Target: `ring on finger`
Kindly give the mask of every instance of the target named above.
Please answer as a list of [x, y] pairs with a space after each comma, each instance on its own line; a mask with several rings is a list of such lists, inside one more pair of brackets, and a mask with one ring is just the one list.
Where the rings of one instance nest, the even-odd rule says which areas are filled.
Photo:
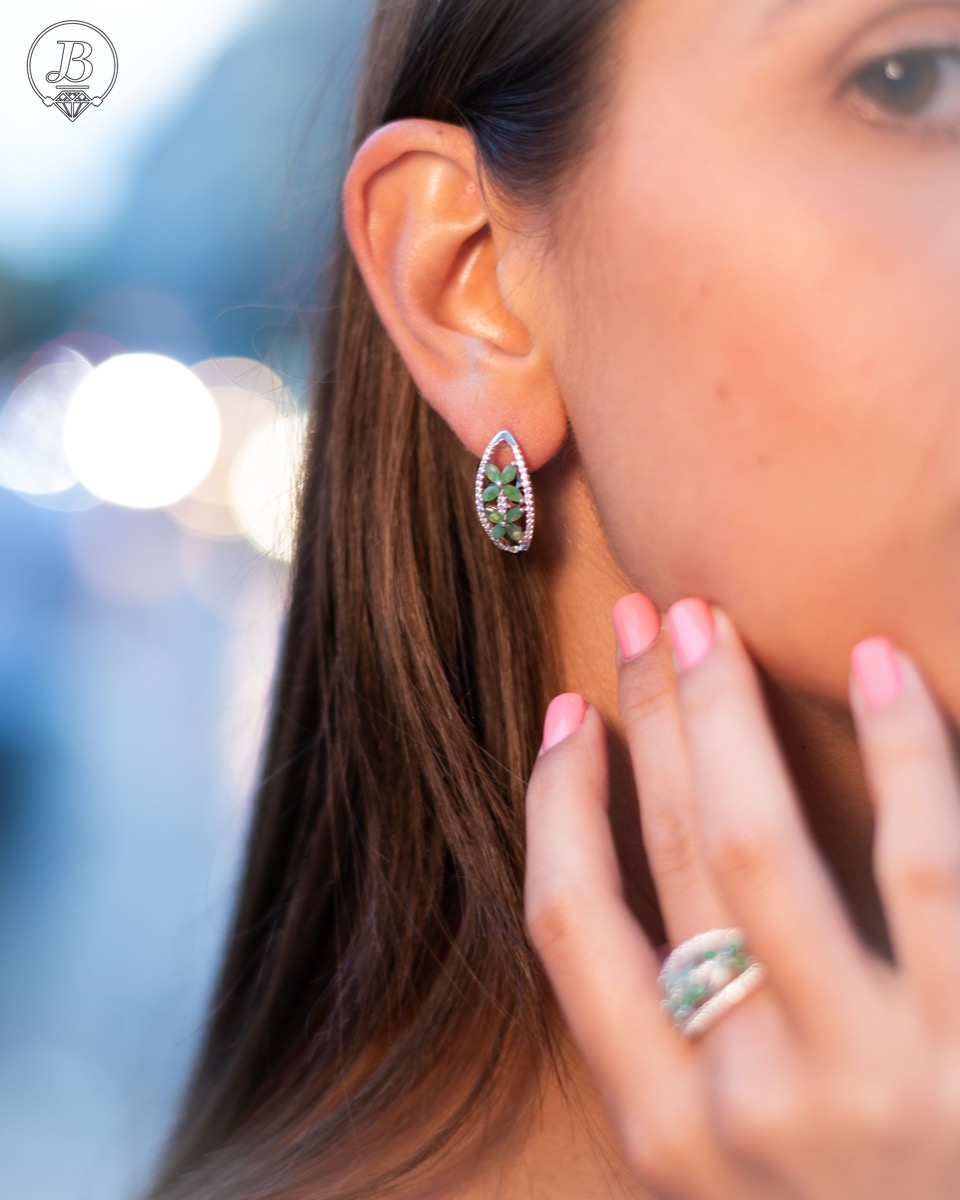
[[658, 977], [663, 994], [661, 1006], [670, 1016], [675, 1028], [687, 1038], [694, 1038], [702, 1034], [721, 1016], [750, 993], [763, 981], [765, 974], [762, 964], [745, 951], [743, 933], [738, 928], [719, 928], [695, 935], [677, 946], [665, 959]]

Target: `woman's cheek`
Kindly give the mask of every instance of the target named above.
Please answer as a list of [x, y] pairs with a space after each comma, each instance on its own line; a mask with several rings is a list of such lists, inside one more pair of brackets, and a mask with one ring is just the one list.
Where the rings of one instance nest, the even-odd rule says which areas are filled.
[[[940, 429], [960, 448], [960, 418], [949, 425], [943, 392], [957, 368], [938, 329], [948, 306], [936, 263], [912, 251], [924, 241], [896, 224], [899, 212], [845, 201], [843, 189], [774, 170], [767, 161], [754, 181], [746, 164], [703, 148], [695, 180], [658, 177], [659, 199], [642, 171], [629, 176], [630, 187], [603, 189], [594, 228], [616, 231], [616, 251], [598, 255], [605, 267], [590, 289], [589, 328], [577, 325], [592, 410], [577, 426], [584, 463], [613, 552], [628, 575], [665, 605], [685, 594], [705, 594], [724, 606], [771, 667], [800, 686], [846, 699], [849, 645], [879, 629], [910, 647], [921, 637], [920, 621], [943, 626], [929, 597], [932, 571], [949, 551], [943, 529], [952, 494], [960, 495], [960, 470], [952, 482], [936, 440]], [[960, 549], [954, 548], [957, 567], [947, 588], [960, 606]]]

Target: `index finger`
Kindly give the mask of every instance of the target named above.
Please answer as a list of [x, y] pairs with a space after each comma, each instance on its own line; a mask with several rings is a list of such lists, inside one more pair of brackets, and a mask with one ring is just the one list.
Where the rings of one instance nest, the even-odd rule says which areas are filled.
[[730, 924], [729, 916], [704, 861], [700, 846], [691, 776], [682, 731], [669, 637], [661, 636], [660, 614], [653, 602], [642, 593], [631, 593], [618, 599], [611, 615], [618, 642], [618, 700], [637, 790], [643, 841], [669, 942], [675, 945], [708, 928]]
[[605, 735], [600, 713], [575, 694], [563, 694], [552, 702], [573, 717], [565, 726], [566, 736], [538, 756], [529, 782], [526, 803], [527, 850], [524, 889], [526, 925], [532, 942], [545, 967], [572, 1035], [597, 1082], [632, 1167], [645, 1177], [650, 1173], [668, 1178], [670, 1195], [752, 1195], [740, 1166], [728, 1159], [717, 1141], [700, 1059], [694, 1046], [676, 1033], [661, 1006], [658, 957], [626, 903], [609, 821]]
[[[655, 1096], [665, 1080], [674, 1075], [685, 1048], [671, 1031], [660, 1005], [659, 959], [625, 901], [617, 856], [608, 819], [606, 749], [603, 722], [594, 706], [583, 708], [582, 724], [537, 758], [529, 781], [526, 802], [526, 865], [524, 885], [525, 916], [530, 939], [542, 960], [575, 1039], [601, 1085], [610, 1110], [625, 1120], [635, 1091]], [[573, 705], [581, 697], [570, 694], [555, 698], [551, 705]]]

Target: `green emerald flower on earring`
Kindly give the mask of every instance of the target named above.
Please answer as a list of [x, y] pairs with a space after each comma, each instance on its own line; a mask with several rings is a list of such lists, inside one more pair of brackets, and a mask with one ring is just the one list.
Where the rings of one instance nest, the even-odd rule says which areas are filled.
[[[519, 445], [508, 430], [500, 430], [490, 441], [478, 467], [475, 488], [476, 509], [484, 530], [498, 548], [515, 554], [529, 548], [533, 532], [534, 508], [532, 489], [529, 474]], [[492, 461], [494, 451], [499, 442], [504, 442], [512, 449], [514, 460], [499, 469]], [[522, 519], [523, 528], [517, 523]]]
[[518, 543], [523, 540], [523, 531], [514, 523], [523, 515], [522, 493], [513, 483], [517, 476], [517, 467], [513, 462], [500, 470], [492, 463], [488, 463], [485, 468], [485, 475], [492, 483], [482, 492], [482, 497], [485, 502], [496, 501], [496, 507], [485, 507], [485, 515], [492, 528], [492, 537], [497, 538], [505, 536]]

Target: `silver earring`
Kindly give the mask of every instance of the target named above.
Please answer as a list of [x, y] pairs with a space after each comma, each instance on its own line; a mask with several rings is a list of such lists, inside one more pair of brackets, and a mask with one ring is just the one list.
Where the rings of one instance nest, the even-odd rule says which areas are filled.
[[[477, 513], [484, 530], [499, 549], [516, 554], [529, 548], [534, 528], [534, 500], [529, 474], [520, 447], [510, 432], [504, 429], [496, 433], [488, 445], [480, 461], [475, 482], [475, 499]], [[499, 470], [491, 460], [494, 450], [501, 441], [511, 446], [514, 461]], [[516, 523], [523, 520], [523, 529]]]

